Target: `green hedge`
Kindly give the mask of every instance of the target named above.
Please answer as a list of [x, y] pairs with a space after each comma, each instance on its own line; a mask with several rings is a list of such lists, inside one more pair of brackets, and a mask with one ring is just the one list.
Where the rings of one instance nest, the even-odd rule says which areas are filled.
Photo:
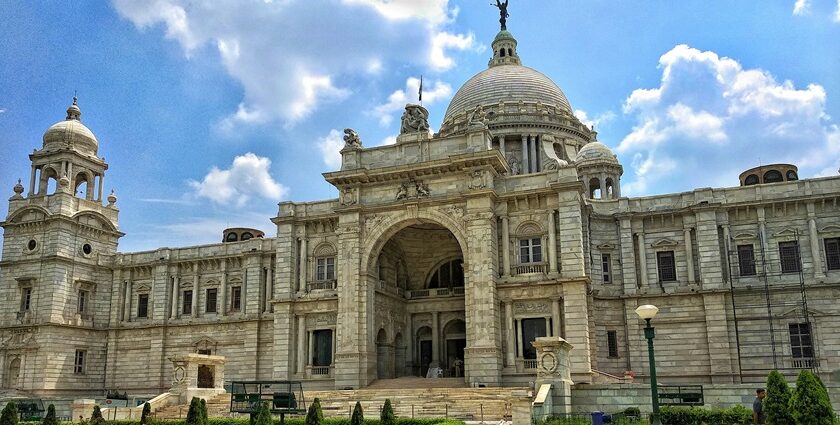
[[672, 425], [695, 425], [703, 423], [710, 425], [731, 425], [752, 424], [752, 412], [745, 407], [740, 405], [724, 409], [708, 409], [696, 407], [677, 407], [665, 406], [660, 408], [660, 419], [663, 424]]
[[[463, 421], [439, 418], [397, 418], [394, 425], [464, 425]], [[211, 418], [208, 419], [208, 425], [249, 425], [249, 417], [229, 418]], [[147, 425], [186, 425], [186, 421], [182, 419], [168, 420], [156, 420], [152, 419], [148, 421]], [[325, 418], [322, 425], [350, 425], [350, 418]], [[107, 425], [140, 425], [139, 420], [120, 420], [106, 421]], [[291, 418], [287, 417], [284, 422], [287, 425], [304, 425], [304, 417], [295, 417]], [[364, 425], [380, 425], [380, 419], [364, 419]], [[29, 421], [31, 422], [19, 422], [19, 425], [41, 425], [41, 422]], [[62, 421], [58, 425], [79, 425], [81, 422], [68, 422]], [[279, 425], [279, 417], [275, 417], [273, 421], [274, 425]]]

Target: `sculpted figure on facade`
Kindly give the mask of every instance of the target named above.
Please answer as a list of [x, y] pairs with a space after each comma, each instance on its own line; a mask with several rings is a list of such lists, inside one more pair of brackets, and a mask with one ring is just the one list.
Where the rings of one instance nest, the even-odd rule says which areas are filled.
[[486, 114], [481, 105], [477, 105], [475, 109], [469, 114], [467, 125], [471, 127], [487, 128], [488, 124], [487, 114]]
[[345, 149], [349, 148], [353, 149], [357, 149], [362, 148], [362, 143], [359, 134], [355, 130], [348, 128], [344, 129], [344, 134]]
[[429, 126], [428, 119], [429, 113], [425, 108], [419, 105], [410, 104], [406, 106], [401, 119], [401, 127], [400, 134], [423, 132], [428, 132], [430, 127]]
[[508, 160], [508, 164], [511, 170], [510, 175], [519, 175], [521, 172], [521, 165], [520, 160], [515, 154], [511, 154]]

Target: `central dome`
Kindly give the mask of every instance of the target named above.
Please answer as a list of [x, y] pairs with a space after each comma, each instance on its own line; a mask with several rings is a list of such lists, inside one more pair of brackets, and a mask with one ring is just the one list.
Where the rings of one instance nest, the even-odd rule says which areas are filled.
[[520, 65], [500, 65], [491, 67], [470, 78], [456, 93], [449, 105], [445, 114], [444, 121], [464, 111], [472, 110], [478, 105], [485, 107], [492, 105], [496, 105], [501, 101], [508, 103], [515, 103], [521, 101], [534, 103], [538, 101], [547, 106], [554, 106], [571, 114], [571, 107], [566, 97], [557, 85], [549, 78], [543, 74], [531, 68]]

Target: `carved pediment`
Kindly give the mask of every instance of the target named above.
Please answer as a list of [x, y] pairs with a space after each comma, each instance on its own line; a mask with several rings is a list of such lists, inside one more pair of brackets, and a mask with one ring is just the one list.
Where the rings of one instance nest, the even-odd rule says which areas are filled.
[[652, 243], [651, 246], [654, 248], [663, 248], [674, 247], [680, 244], [678, 242], [668, 238], [661, 238]]
[[139, 293], [150, 292], [152, 288], [149, 284], [142, 283], [144, 284], [140, 284], [135, 287], [135, 291]]
[[[797, 319], [804, 322], [805, 318], [803, 317], [801, 307], [794, 307], [784, 311], [780, 316], [787, 319]], [[826, 313], [816, 309], [809, 307], [807, 311], [809, 317], [815, 317], [826, 316]]]
[[797, 234], [797, 230], [791, 227], [787, 227], [773, 234], [775, 235], [772, 236], [779, 238], [792, 238], [796, 236]]
[[33, 349], [38, 347], [36, 336], [36, 332], [32, 329], [16, 329], [0, 343], [0, 348], [7, 350], [20, 349]]
[[756, 235], [754, 233], [748, 232], [740, 232], [731, 237], [734, 240], [744, 240], [742, 241], [754, 240], [756, 239]]
[[840, 233], [840, 226], [831, 224], [823, 227], [819, 229], [820, 234], [821, 233]]
[[605, 243], [603, 244], [597, 245], [598, 250], [603, 251], [610, 251], [615, 249], [615, 246], [611, 244], [607, 243]]

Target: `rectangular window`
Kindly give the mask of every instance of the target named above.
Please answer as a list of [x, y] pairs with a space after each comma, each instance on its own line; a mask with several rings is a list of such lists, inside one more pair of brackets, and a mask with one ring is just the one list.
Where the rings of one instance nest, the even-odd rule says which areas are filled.
[[541, 263], [542, 261], [541, 238], [519, 239], [520, 255], [520, 264]]
[[676, 274], [674, 252], [672, 251], [661, 251], [657, 253], [657, 262], [659, 279], [663, 282], [670, 281], [676, 281]]
[[31, 306], [32, 288], [23, 288], [21, 296], [21, 305], [20, 309], [22, 312], [26, 312], [30, 311]]
[[235, 286], [231, 288], [231, 311], [240, 311], [241, 307], [241, 286]]
[[609, 254], [602, 254], [602, 265], [603, 283], [608, 284], [606, 283], [611, 283], [611, 258]]
[[138, 318], [148, 318], [148, 306], [149, 294], [138, 294], [137, 315]]
[[811, 333], [810, 323], [790, 323], [789, 329], [791, 349], [791, 353], [793, 360], [793, 366], [797, 368], [810, 368], [814, 366], [814, 350]]
[[87, 312], [88, 295], [88, 291], [84, 290], [79, 290], [78, 295], [78, 313], [82, 314]]
[[530, 318], [520, 320], [521, 325], [522, 339], [523, 339], [521, 349], [523, 359], [537, 359], [537, 353], [532, 344], [537, 338], [547, 336], [546, 320], [543, 318]]
[[613, 330], [607, 331], [608, 353], [609, 358], [617, 358], [619, 357], [618, 353], [617, 332]]
[[333, 331], [328, 329], [326, 330], [316, 330], [312, 332], [314, 354], [312, 352], [313, 359], [312, 366], [330, 366], [332, 363], [332, 354], [333, 350], [332, 343], [332, 337]]
[[206, 291], [206, 302], [205, 311], [208, 313], [217, 313], [217, 288], [208, 288]]
[[80, 375], [85, 374], [86, 358], [86, 351], [80, 350], [75, 350], [74, 370], [74, 374]]
[[754, 253], [754, 248], [752, 244], [746, 245], [738, 245], [737, 248], [739, 268], [740, 276], [755, 276], [756, 274], [755, 258]]
[[316, 281], [324, 281], [335, 280], [335, 257], [324, 257], [316, 259]]
[[826, 255], [826, 265], [828, 270], [840, 270], [840, 238], [831, 238], [824, 240], [824, 244]]
[[182, 304], [182, 314], [187, 315], [192, 315], [192, 300], [193, 292], [194, 291], [190, 290], [183, 291]]
[[779, 242], [779, 251], [782, 273], [797, 273], [800, 271], [801, 267], [798, 242], [794, 241], [788, 242]]

